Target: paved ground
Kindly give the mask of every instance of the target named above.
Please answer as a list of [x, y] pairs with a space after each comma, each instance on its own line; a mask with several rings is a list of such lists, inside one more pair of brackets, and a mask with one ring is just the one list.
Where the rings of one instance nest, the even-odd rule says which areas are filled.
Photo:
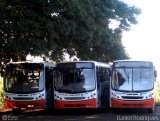
[[112, 110], [107, 110], [103, 111], [91, 110], [84, 109], [80, 110], [65, 110], [47, 111], [28, 112], [19, 112], [15, 113], [11, 112], [4, 112], [0, 114], [0, 121], [160, 121], [160, 106], [157, 106], [155, 111], [153, 114], [149, 114], [146, 110], [137, 109], [131, 110], [130, 109], [124, 110], [116, 110], [118, 111]]

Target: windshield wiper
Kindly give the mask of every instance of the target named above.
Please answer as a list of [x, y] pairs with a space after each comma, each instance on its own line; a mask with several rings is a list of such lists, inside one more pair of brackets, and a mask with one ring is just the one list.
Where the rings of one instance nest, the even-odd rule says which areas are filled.
[[127, 74], [126, 67], [124, 66], [122, 66], [122, 68], [127, 78], [129, 84], [129, 74]]

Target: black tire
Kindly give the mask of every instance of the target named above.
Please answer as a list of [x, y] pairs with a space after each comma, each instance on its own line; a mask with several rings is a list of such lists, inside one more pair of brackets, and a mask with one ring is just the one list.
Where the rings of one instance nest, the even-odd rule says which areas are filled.
[[148, 111], [150, 113], [154, 113], [154, 108], [149, 108]]
[[102, 107], [107, 108], [108, 110], [109, 106], [109, 92], [106, 88], [105, 90], [104, 88], [103, 93], [101, 96], [101, 99]]
[[13, 108], [12, 110], [13, 114], [19, 114], [23, 111], [19, 108]]

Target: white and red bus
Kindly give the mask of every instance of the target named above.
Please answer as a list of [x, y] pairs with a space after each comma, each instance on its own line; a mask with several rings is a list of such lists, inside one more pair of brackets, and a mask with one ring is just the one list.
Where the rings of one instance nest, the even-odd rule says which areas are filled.
[[156, 76], [156, 72], [153, 63], [149, 61], [140, 61], [122, 60], [116, 60], [118, 61], [114, 61], [112, 67], [112, 74], [110, 86], [110, 107], [113, 108], [144, 108], [148, 109], [149, 112], [153, 112], [155, 107], [154, 80], [155, 82]]
[[61, 62], [56, 64], [56, 76], [54, 86], [54, 108], [56, 109], [81, 108], [94, 108], [92, 109], [104, 107], [109, 107], [109, 88], [110, 74], [109, 76], [110, 69], [110, 65], [105, 63], [98, 62], [92, 61], [74, 61], [72, 62]]
[[53, 74], [52, 68], [56, 67], [55, 66], [55, 64], [46, 62], [31, 62], [26, 61], [24, 62], [11, 62], [6, 65], [4, 77], [4, 108], [7, 109], [19, 109], [24, 110], [31, 109], [35, 110], [36, 109], [43, 109], [50, 108], [52, 103], [51, 103], [53, 95]]

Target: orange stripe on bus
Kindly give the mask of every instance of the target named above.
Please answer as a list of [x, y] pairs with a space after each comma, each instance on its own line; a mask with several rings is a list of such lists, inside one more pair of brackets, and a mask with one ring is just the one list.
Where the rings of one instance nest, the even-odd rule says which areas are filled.
[[153, 98], [144, 100], [124, 100], [112, 98], [111, 100], [111, 104], [112, 108], [153, 108], [155, 106], [154, 99]]
[[32, 101], [14, 101], [5, 99], [4, 102], [4, 107], [5, 109], [9, 109], [18, 108], [25, 109], [29, 108], [28, 105], [32, 105], [35, 106], [31, 108], [36, 109], [44, 109], [45, 107], [45, 99], [43, 99]]
[[56, 100], [54, 101], [55, 107], [56, 109], [71, 108], [96, 108], [97, 107], [96, 104], [96, 99], [95, 98], [93, 99], [86, 100], [80, 101], [70, 101]]

